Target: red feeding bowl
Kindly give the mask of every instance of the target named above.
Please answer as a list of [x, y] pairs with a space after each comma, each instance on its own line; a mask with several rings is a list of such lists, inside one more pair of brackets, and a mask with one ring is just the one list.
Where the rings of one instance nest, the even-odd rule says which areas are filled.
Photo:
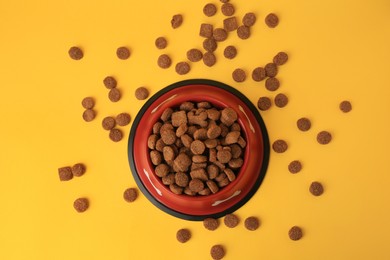
[[[214, 81], [197, 79], [178, 82], [164, 88], [149, 99], [144, 105], [134, 120], [131, 130], [128, 143], [128, 158], [132, 173], [141, 191], [153, 204], [165, 212], [177, 217], [189, 220], [202, 220], [208, 217], [218, 218], [233, 212], [246, 203], [256, 192], [264, 178], [268, 164], [270, 146], [267, 132], [263, 121], [255, 106], [242, 94], [235, 89], [222, 83]], [[147, 145], [148, 136], [152, 133], [153, 124], [158, 121], [163, 111], [170, 107], [177, 107], [186, 100], [194, 102], [207, 101], [219, 108], [232, 107], [238, 115], [238, 120], [247, 143], [244, 155], [244, 163], [237, 175], [236, 179], [224, 188], [220, 189], [217, 193], [205, 196], [200, 196], [177, 195], [170, 191], [169, 187], [165, 186], [155, 172], [149, 156], [150, 151]]]

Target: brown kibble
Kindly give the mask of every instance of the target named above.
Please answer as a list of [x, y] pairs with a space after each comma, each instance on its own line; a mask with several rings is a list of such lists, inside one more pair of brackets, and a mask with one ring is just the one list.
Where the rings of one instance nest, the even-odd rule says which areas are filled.
[[330, 142], [332, 139], [332, 135], [327, 131], [322, 131], [317, 134], [317, 141], [319, 144], [323, 144], [324, 145], [330, 143]]
[[243, 18], [242, 21], [242, 22], [245, 26], [249, 27], [253, 26], [256, 21], [256, 17], [254, 13], [250, 12], [251, 13], [246, 13]]
[[175, 71], [180, 75], [184, 75], [187, 74], [190, 70], [190, 65], [186, 62], [181, 62], [177, 63], [175, 67]]
[[[184, 193], [190, 196], [195, 196], [197, 193], [190, 190], [188, 186], [184, 188]], [[201, 195], [200, 192], [199, 194]]]
[[243, 159], [241, 158], [237, 158], [230, 160], [228, 164], [230, 168], [235, 169], [236, 169], [240, 168], [243, 164]]
[[207, 180], [206, 183], [206, 184], [210, 190], [213, 194], [217, 193], [219, 191], [219, 187], [218, 186], [215, 182], [211, 180]]
[[216, 230], [219, 226], [219, 221], [217, 219], [211, 218], [206, 218], [203, 220], [203, 224], [206, 229], [212, 231]]
[[273, 63], [277, 65], [278, 66], [285, 64], [288, 60], [288, 56], [287, 53], [283, 52], [279, 52], [273, 59]]
[[147, 88], [143, 87], [138, 87], [135, 91], [135, 95], [136, 99], [140, 100], [144, 100], [149, 97], [149, 92]]
[[207, 166], [207, 171], [208, 177], [209, 179], [213, 179], [217, 177], [219, 173], [220, 169], [219, 171], [219, 168], [215, 165], [212, 164]]
[[129, 124], [131, 120], [131, 116], [127, 113], [121, 113], [117, 115], [115, 120], [117, 125], [121, 126], [125, 126]]
[[346, 101], [342, 101], [339, 106], [340, 110], [345, 113], [347, 113], [351, 111], [352, 110], [352, 106], [350, 102], [351, 101], [344, 100]]
[[86, 173], [86, 168], [84, 164], [80, 163], [76, 163], [76, 164], [72, 166], [72, 172], [73, 176], [79, 177], [83, 175], [84, 175], [85, 171]]
[[[164, 110], [160, 118], [163, 122], [164, 122], [168, 121], [171, 117], [171, 116], [173, 113], [173, 109], [168, 107], [169, 108], [164, 109]], [[171, 129], [172, 130], [173, 130], [173, 126], [169, 128]], [[163, 124], [166, 125], [168, 124]], [[161, 128], [160, 131], [161, 133]]]
[[157, 62], [158, 66], [163, 69], [166, 69], [170, 67], [172, 63], [171, 59], [167, 54], [163, 54], [159, 56]]
[[174, 163], [178, 169], [178, 170], [183, 172], [187, 172], [192, 162], [190, 158], [187, 154], [183, 153], [181, 153], [175, 158]]
[[161, 164], [162, 160], [162, 156], [160, 152], [156, 150], [152, 150], [151, 152], [150, 150], [150, 158], [153, 165], [157, 165], [156, 166]]
[[280, 93], [276, 95], [274, 101], [276, 106], [280, 108], [282, 108], [286, 106], [288, 102], [288, 97], [284, 94]]
[[239, 68], [238, 68], [234, 70], [232, 74], [233, 80], [240, 83], [240, 82], [244, 82], [246, 78], [246, 74], [245, 71]]
[[106, 117], [102, 120], [102, 125], [103, 129], [108, 130], [110, 130], [114, 128], [116, 124], [116, 122], [114, 118], [110, 116]]
[[180, 14], [176, 14], [175, 16], [174, 14], [171, 20], [171, 25], [173, 29], [175, 29], [181, 26], [183, 22], [183, 16]]
[[108, 94], [108, 98], [111, 100], [109, 101], [115, 102], [119, 101], [121, 98], [121, 93], [117, 88], [114, 88], [110, 89], [110, 90]]
[[165, 37], [158, 37], [155, 41], [155, 46], [159, 49], [165, 49], [167, 46], [167, 41]]
[[233, 160], [234, 159], [236, 159], [242, 156], [243, 152], [242, 148], [237, 144], [233, 144], [231, 145], [230, 146]]
[[83, 51], [78, 47], [74, 46], [69, 49], [68, 53], [71, 59], [75, 60], [79, 60], [83, 58]]
[[293, 226], [289, 231], [288, 234], [290, 239], [295, 241], [301, 239], [303, 235], [302, 229], [301, 228], [297, 226]]
[[205, 146], [203, 142], [199, 140], [194, 140], [191, 144], [190, 148], [192, 153], [198, 155], [203, 154], [203, 153], [205, 150]]
[[237, 28], [237, 34], [239, 38], [244, 40], [249, 38], [250, 36], [250, 28], [244, 25], [242, 25]]
[[164, 146], [163, 150], [162, 153], [163, 151], [163, 156], [165, 161], [173, 161], [177, 152], [176, 153], [173, 147], [175, 147], [177, 149], [175, 146]]
[[268, 78], [265, 83], [265, 86], [267, 90], [271, 91], [275, 91], [280, 87], [280, 83], [278, 79], [276, 78]]
[[225, 256], [225, 252], [224, 248], [220, 245], [216, 245], [212, 246], [212, 247], [210, 251], [210, 254], [213, 260], [220, 260]]
[[287, 150], [288, 146], [286, 142], [283, 140], [279, 139], [275, 141], [272, 145], [273, 150], [277, 153], [283, 153]]
[[114, 128], [110, 130], [109, 137], [112, 141], [117, 142], [118, 142], [123, 139], [123, 134], [121, 130]]
[[227, 214], [224, 218], [224, 223], [227, 227], [232, 228], [233, 228], [237, 226], [239, 222], [239, 218], [235, 215], [233, 214]]
[[111, 76], [108, 76], [104, 78], [103, 82], [104, 86], [108, 89], [116, 88], [117, 86], [117, 82], [115, 78]]
[[198, 192], [204, 189], [204, 184], [202, 180], [198, 179], [192, 179], [189, 183], [189, 187], [192, 191], [197, 192]]
[[[203, 181], [207, 181], [208, 180], [208, 176], [204, 168], [197, 168], [199, 169], [192, 170], [190, 173], [191, 178], [194, 179], [199, 179]], [[206, 164], [207, 166], [207, 163]]]
[[[155, 168], [155, 174], [159, 177], [164, 177], [168, 175], [170, 168], [168, 165], [161, 163], [162, 164], [158, 164]], [[158, 155], [159, 156], [161, 156], [160, 152]]]
[[202, 23], [200, 27], [200, 30], [199, 35], [206, 38], [211, 38], [213, 35], [213, 25], [204, 23]]
[[231, 152], [227, 150], [221, 150], [217, 152], [217, 158], [220, 163], [227, 163], [231, 160], [232, 156]]
[[181, 243], [185, 243], [186, 242], [191, 238], [191, 234], [189, 230], [187, 229], [181, 229], [177, 231], [176, 236], [177, 240]]
[[94, 110], [92, 109], [86, 109], [83, 113], [82, 118], [83, 116], [84, 121], [89, 122], [93, 120], [96, 116], [96, 114]]
[[217, 42], [221, 42], [226, 40], [228, 35], [226, 30], [222, 28], [218, 28], [214, 29], [213, 33], [213, 37]]
[[209, 3], [205, 5], [203, 9], [203, 13], [207, 16], [210, 17], [215, 15], [217, 11], [217, 9], [215, 5], [211, 3]]
[[302, 168], [302, 165], [300, 161], [296, 160], [293, 161], [289, 163], [291, 164], [288, 165], [288, 169], [290, 172], [290, 173], [294, 174], [300, 172]]
[[271, 99], [267, 97], [260, 97], [257, 104], [258, 108], [262, 111], [264, 111], [268, 110], [271, 106], [272, 105], [271, 103]]
[[130, 50], [126, 47], [122, 46], [117, 49], [116, 54], [119, 59], [124, 60], [128, 59], [130, 56]]
[[240, 136], [240, 132], [238, 131], [232, 131], [230, 132], [226, 135], [225, 140], [226, 144], [228, 145], [232, 144], [237, 143]]
[[[221, 113], [221, 119], [220, 117], [221, 122], [227, 126], [231, 126], [238, 118], [238, 116], [236, 112], [233, 108], [227, 107], [228, 108], [224, 108]], [[219, 126], [222, 128], [222, 125]], [[222, 136], [222, 133], [221, 134]]]
[[203, 56], [203, 61], [205, 65], [209, 67], [213, 66], [216, 62], [216, 56], [211, 52], [206, 52]]
[[175, 194], [179, 195], [182, 194], [184, 189], [183, 188], [178, 186], [177, 184], [173, 183], [169, 185], [170, 190]]
[[247, 229], [251, 231], [257, 230], [260, 224], [259, 220], [258, 219], [258, 218], [252, 216], [247, 218], [246, 217], [244, 224], [246, 228]]
[[227, 32], [230, 32], [236, 30], [238, 28], [238, 24], [237, 19], [236, 17], [230, 17], [228, 18], [227, 18], [223, 20], [224, 28]]
[[86, 109], [92, 109], [94, 107], [95, 103], [94, 99], [91, 97], [85, 97], [82, 101], [82, 106]]
[[187, 112], [191, 111], [195, 107], [194, 103], [186, 101], [186, 102], [181, 103], [180, 107], [178, 108], [181, 110], [183, 110]]
[[194, 163], [202, 163], [207, 162], [207, 156], [201, 155], [193, 155], [192, 160]]
[[[215, 125], [211, 125], [207, 131], [207, 136], [209, 139], [213, 139], [213, 140], [218, 137], [219, 137], [222, 131], [222, 130], [219, 126]], [[213, 147], [209, 147], [207, 148], [211, 148], [215, 147], [218, 144], [217, 143], [215, 140], [215, 146], [214, 145], [213, 143], [212, 146]]]
[[236, 175], [234, 173], [230, 168], [226, 168], [224, 171], [224, 172], [226, 175], [229, 181], [232, 182], [236, 179]]
[[176, 141], [176, 135], [174, 131], [172, 130], [164, 130], [161, 134], [161, 138], [164, 143], [164, 144], [169, 145], [171, 145], [175, 143]]
[[201, 60], [202, 60], [203, 56], [202, 52], [199, 50], [194, 48], [187, 51], [187, 59], [191, 61], [192, 62], [197, 62]]
[[164, 147], [166, 146], [162, 139], [161, 138], [156, 141], [155, 149], [160, 152], [162, 152]]
[[206, 196], [211, 194], [211, 193], [210, 189], [206, 187], [207, 188], [205, 188], [197, 193], [199, 194], [200, 195]]
[[269, 77], [274, 77], [276, 76], [278, 71], [277, 67], [275, 63], [269, 63], [267, 64], [266, 64], [264, 68], [265, 68], [266, 74]]
[[266, 72], [264, 68], [262, 67], [259, 67], [255, 68], [252, 72], [252, 78], [253, 80], [258, 82], [264, 80], [266, 77]]
[[181, 124], [176, 130], [176, 135], [177, 137], [181, 137], [183, 135], [187, 132], [188, 128], [187, 124]]
[[123, 196], [124, 200], [130, 203], [135, 201], [137, 199], [138, 195], [137, 189], [135, 188], [128, 188], [124, 191]]
[[186, 112], [184, 111], [175, 111], [177, 112], [173, 112], [171, 116], [172, 126], [177, 127], [181, 126], [179, 125], [187, 124], [187, 119]]
[[163, 177], [162, 178], [162, 183], [165, 185], [169, 185], [174, 184], [175, 180], [175, 174], [173, 173], [169, 173], [169, 174]]
[[88, 209], [89, 205], [89, 203], [88, 199], [84, 198], [79, 198], [74, 201], [73, 206], [78, 213], [80, 213], [84, 212]]
[[277, 15], [273, 13], [271, 13], [266, 16], [265, 21], [266, 25], [270, 28], [274, 28], [278, 25], [279, 21], [279, 19]]
[[68, 181], [72, 179], [73, 177], [72, 168], [70, 167], [60, 167], [62, 168], [58, 168], [58, 172], [60, 181]]
[[224, 3], [221, 7], [221, 9], [222, 13], [226, 16], [232, 16], [234, 14], [235, 10], [234, 6], [232, 4], [228, 3]]
[[177, 172], [175, 175], [175, 183], [179, 186], [184, 188], [185, 187], [189, 184], [189, 177], [186, 173], [182, 172]]
[[224, 49], [224, 57], [228, 59], [232, 59], [236, 57], [237, 53], [237, 49], [234, 46], [230, 45], [228, 46]]
[[297, 120], [297, 126], [299, 130], [304, 131], [308, 131], [311, 127], [311, 121], [307, 118], [304, 117]]
[[315, 181], [311, 183], [309, 190], [311, 194], [315, 196], [319, 196], [323, 194], [324, 190], [322, 184], [319, 182]]
[[211, 53], [215, 51], [217, 48], [217, 43], [215, 39], [213, 38], [208, 38], [203, 41], [203, 47], [206, 51]]
[[240, 136], [237, 142], [243, 149], [246, 145], [247, 144], [245, 140], [242, 136]]
[[153, 126], [153, 132], [154, 134], [158, 134], [159, 133], [162, 126], [162, 123], [160, 122], [156, 122]]

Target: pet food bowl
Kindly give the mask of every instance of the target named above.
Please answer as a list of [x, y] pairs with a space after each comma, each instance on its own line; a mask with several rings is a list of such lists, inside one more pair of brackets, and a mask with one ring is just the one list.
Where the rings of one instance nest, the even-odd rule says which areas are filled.
[[[264, 178], [268, 164], [270, 147], [267, 131], [263, 121], [257, 109], [242, 93], [227, 85], [216, 81], [200, 79], [195, 79], [178, 82], [165, 87], [150, 98], [140, 110], [133, 122], [128, 141], [128, 159], [133, 176], [140, 190], [156, 207], [173, 216], [188, 220], [200, 221], [208, 217], [217, 218], [233, 212], [242, 206], [253, 196], [260, 186]], [[227, 107], [233, 108], [238, 115], [238, 122], [241, 127], [241, 131], [247, 143], [244, 149], [244, 162], [234, 181], [214, 194], [203, 196], [191, 196], [184, 194], [178, 195], [173, 193], [167, 186], [162, 183], [161, 178], [156, 175], [149, 156], [148, 138], [152, 131], [152, 127], [159, 119], [165, 109], [171, 107], [177, 107], [185, 101], [197, 102], [206, 101], [221, 109]]]

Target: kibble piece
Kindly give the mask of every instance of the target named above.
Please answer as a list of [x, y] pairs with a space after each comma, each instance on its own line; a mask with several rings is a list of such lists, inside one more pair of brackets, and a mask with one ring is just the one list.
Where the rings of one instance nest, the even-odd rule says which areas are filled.
[[117, 142], [119, 142], [121, 139], [122, 141], [123, 135], [122, 131], [116, 128], [114, 128], [110, 130], [109, 137], [112, 141]]
[[266, 77], [266, 72], [264, 68], [262, 67], [259, 67], [255, 68], [252, 72], [252, 78], [253, 80], [258, 82], [264, 80]]
[[207, 183], [206, 184], [210, 190], [213, 194], [217, 193], [219, 191], [219, 187], [218, 186], [214, 181], [210, 180], [209, 180], [205, 182]]
[[246, 78], [246, 74], [244, 70], [239, 68], [238, 68], [234, 70], [232, 74], [233, 80], [240, 83], [240, 82], [244, 82]]
[[115, 78], [111, 76], [108, 76], [104, 78], [103, 82], [104, 86], [108, 89], [116, 88], [117, 86], [117, 82]]
[[130, 203], [135, 201], [137, 199], [138, 195], [137, 189], [133, 188], [128, 188], [124, 191], [123, 196], [124, 200]]
[[94, 110], [92, 109], [86, 109], [83, 113], [83, 115], [82, 116], [85, 121], [88, 122], [92, 121], [96, 116], [96, 114]]
[[192, 179], [189, 183], [189, 187], [192, 191], [197, 192], [198, 192], [204, 189], [204, 185], [203, 181], [202, 181], [199, 179]]
[[162, 126], [162, 123], [160, 122], [156, 122], [153, 126], [153, 134], [155, 134], [159, 133]]
[[170, 190], [175, 194], [179, 195], [182, 194], [184, 189], [176, 184], [177, 183], [173, 183], [169, 185]]
[[273, 13], [268, 14], [265, 18], [265, 21], [266, 25], [270, 28], [274, 28], [278, 25], [279, 21], [279, 19], [277, 15]]
[[203, 142], [199, 140], [194, 140], [191, 144], [190, 148], [192, 153], [198, 155], [203, 154], [203, 153], [205, 150], [205, 146]]
[[203, 47], [206, 51], [211, 53], [215, 51], [217, 48], [217, 43], [215, 39], [213, 38], [208, 38], [203, 41]]
[[213, 37], [217, 42], [221, 42], [226, 40], [228, 35], [226, 30], [222, 28], [218, 28], [214, 29], [213, 33]]
[[173, 29], [175, 29], [181, 26], [183, 22], [183, 16], [180, 14], [176, 14], [175, 16], [174, 14], [171, 20], [171, 25]]
[[117, 88], [113, 88], [112, 90], [111, 88], [108, 94], [108, 98], [109, 96], [110, 101], [114, 102], [118, 102], [121, 98], [121, 93]]
[[297, 126], [299, 130], [304, 131], [308, 131], [311, 127], [311, 121], [307, 118], [304, 117], [297, 120]]
[[241, 136], [240, 136], [237, 142], [243, 149], [246, 145], [246, 142], [244, 138]]
[[74, 46], [69, 49], [68, 53], [71, 59], [75, 60], [79, 60], [83, 58], [83, 51], [78, 47]]
[[232, 182], [236, 179], [236, 176], [232, 170], [228, 168], [227, 167], [224, 171], [224, 172], [226, 175], [229, 181]]
[[323, 194], [324, 190], [322, 184], [319, 182], [315, 181], [313, 182], [312, 182], [309, 189], [310, 193], [314, 195], [315, 196], [319, 196]]
[[278, 52], [280, 53], [277, 53], [273, 59], [273, 63], [274, 63], [279, 66], [284, 64], [288, 61], [288, 57], [287, 53], [283, 52]]
[[244, 40], [249, 38], [250, 36], [250, 28], [244, 25], [242, 25], [237, 28], [237, 34], [239, 38]]
[[[227, 107], [228, 108], [224, 108], [221, 113], [221, 119], [220, 117], [221, 122], [227, 126], [231, 126], [238, 118], [238, 116], [236, 112], [233, 108]], [[221, 124], [220, 127], [222, 127]], [[222, 136], [222, 133], [221, 134]]]
[[176, 141], [176, 135], [174, 131], [172, 130], [164, 130], [161, 135], [161, 138], [164, 143], [164, 144], [169, 145], [171, 145], [175, 143]]
[[72, 166], [72, 172], [73, 176], [79, 177], [83, 175], [86, 171], [86, 168], [84, 164], [80, 163], [76, 163], [76, 164]]
[[94, 107], [95, 103], [94, 99], [91, 97], [87, 97], [83, 99], [82, 102], [82, 106], [86, 109], [92, 109]]
[[226, 135], [225, 140], [226, 144], [228, 145], [232, 144], [237, 143], [240, 136], [240, 132], [238, 131], [232, 131], [230, 132]]
[[254, 13], [250, 12], [251, 13], [246, 13], [243, 18], [242, 21], [242, 22], [245, 26], [249, 27], [253, 26], [256, 21], [256, 15]]
[[352, 110], [352, 106], [350, 102], [351, 101], [344, 100], [346, 101], [342, 101], [339, 106], [340, 110], [345, 113], [347, 113], [351, 111]]
[[190, 196], [195, 196], [197, 193], [190, 190], [188, 186], [184, 188], [184, 193]]
[[235, 47], [231, 45], [227, 46], [224, 50], [224, 57], [228, 59], [232, 59], [236, 57], [237, 53], [237, 51], [236, 47]]
[[162, 178], [162, 183], [165, 185], [169, 185], [174, 184], [175, 180], [175, 174], [173, 173], [169, 173], [169, 174], [163, 177]]
[[258, 218], [252, 216], [247, 218], [246, 217], [244, 224], [246, 228], [247, 229], [251, 231], [253, 231], [257, 229], [258, 229], [258, 228], [260, 224], [259, 220], [258, 219]]
[[166, 69], [170, 67], [172, 63], [171, 59], [167, 54], [163, 54], [158, 57], [157, 63], [160, 68]]
[[171, 116], [172, 125], [175, 127], [179, 127], [180, 125], [187, 124], [187, 119], [186, 112], [184, 111], [175, 111], [177, 112], [173, 112]]
[[72, 168], [70, 167], [62, 167], [58, 169], [58, 172], [60, 181], [68, 181], [72, 179], [73, 177]]
[[264, 111], [268, 110], [271, 106], [272, 105], [271, 103], [271, 99], [267, 97], [260, 97], [257, 103], [258, 108], [262, 111]]
[[115, 119], [117, 125], [118, 124], [120, 126], [125, 126], [129, 124], [131, 120], [131, 116], [127, 113], [121, 113], [117, 115]]
[[[215, 125], [211, 125], [207, 131], [207, 136], [209, 139], [213, 139], [214, 141], [214, 139], [219, 137], [222, 131], [222, 130], [219, 126]], [[207, 148], [211, 148], [215, 147], [217, 144], [217, 142], [215, 142], [215, 145], [214, 147], [214, 144], [212, 144], [210, 145], [212, 146]]]
[[208, 180], [208, 176], [205, 169], [203, 168], [197, 168], [199, 169], [192, 170], [190, 173], [191, 178], [194, 179], [199, 179], [203, 181], [207, 181]]
[[80, 213], [84, 212], [88, 209], [89, 205], [89, 203], [88, 199], [84, 198], [79, 198], [74, 201], [73, 206], [78, 213]]
[[165, 161], [170, 161], [174, 160], [175, 156], [177, 152], [177, 151], [175, 152], [175, 149], [172, 147], [175, 147], [176, 149], [177, 150], [177, 148], [178, 147], [172, 146], [165, 146], [163, 149], [163, 156]]
[[266, 79], [265, 85], [266, 89], [270, 91], [275, 91], [280, 87], [280, 83], [278, 79], [276, 78], [271, 78], [273, 77]]
[[332, 135], [327, 131], [322, 131], [317, 134], [317, 141], [319, 144], [323, 144], [324, 145], [330, 143], [330, 142], [332, 139]]
[[231, 17], [224, 19], [223, 23], [224, 25], [224, 29], [228, 32], [230, 32], [236, 30], [238, 28], [238, 24], [237, 19], [236, 17]]
[[177, 172], [175, 175], [175, 183], [179, 186], [184, 188], [185, 187], [189, 184], [189, 177], [186, 173], [182, 172]]
[[210, 189], [206, 187], [207, 188], [205, 188], [197, 193], [200, 195], [205, 196], [212, 194], [211, 193]]
[[165, 37], [158, 37], [155, 41], [155, 46], [159, 49], [165, 49], [167, 46], [167, 41]]
[[203, 224], [206, 229], [212, 231], [216, 230], [219, 226], [219, 221], [217, 219], [211, 218], [206, 218], [203, 220]]
[[276, 106], [280, 108], [282, 108], [286, 106], [288, 102], [288, 97], [284, 94], [280, 93], [276, 95], [274, 101]]
[[[173, 109], [168, 107], [168, 108], [165, 109], [162, 114], [160, 118], [163, 122], [164, 122], [168, 121], [171, 117], [173, 113]], [[173, 130], [173, 127], [171, 124], [172, 127], [168, 127], [172, 130]], [[165, 124], [163, 125], [167, 125], [169, 124]], [[160, 131], [161, 133], [161, 128]]]
[[103, 129], [108, 130], [110, 130], [114, 128], [116, 124], [116, 120], [113, 117], [109, 116], [107, 117], [105, 117], [102, 121], [102, 125]]
[[149, 92], [147, 88], [143, 87], [138, 87], [135, 91], [135, 97], [139, 100], [144, 100], [149, 96]]
[[215, 65], [216, 61], [216, 56], [211, 52], [206, 52], [203, 56], [203, 61], [206, 66], [211, 67], [211, 66]]
[[199, 50], [194, 48], [187, 51], [187, 56], [188, 60], [190, 60], [192, 62], [197, 62], [201, 60], [202, 60], [203, 56], [202, 52]]
[[190, 70], [190, 65], [186, 62], [181, 62], [177, 63], [175, 67], [175, 71], [180, 75], [184, 75], [187, 74]]
[[239, 222], [239, 218], [235, 215], [233, 214], [227, 214], [224, 218], [224, 223], [227, 227], [232, 228], [233, 228], [237, 226]]
[[181, 243], [184, 243], [188, 241], [191, 237], [191, 232], [187, 229], [179, 229], [176, 234], [176, 236], [177, 240]]
[[155, 174], [159, 177], [164, 177], [168, 175], [170, 168], [167, 164], [161, 163], [162, 164], [158, 164], [155, 169]]
[[213, 25], [211, 24], [202, 23], [200, 27], [200, 30], [199, 35], [206, 38], [211, 38], [213, 35]]
[[210, 3], [209, 3], [205, 5], [203, 9], [203, 13], [207, 16], [210, 17], [216, 14], [217, 10], [216, 6], [214, 4]]
[[275, 141], [272, 145], [273, 150], [277, 153], [283, 153], [287, 150], [288, 146], [286, 142], [286, 141], [279, 139]]
[[174, 165], [180, 170], [178, 171], [187, 172], [192, 162], [189, 156], [188, 155], [184, 153], [180, 153], [175, 159], [174, 161]]
[[179, 109], [182, 110], [187, 111], [185, 112], [191, 111], [195, 107], [194, 103], [186, 101], [187, 102], [184, 102], [181, 104]]
[[[203, 169], [206, 168], [207, 164], [208, 163], [192, 163], [191, 166], [191, 171], [194, 171], [199, 169]], [[191, 173], [190, 171], [190, 176], [191, 174]]]
[[241, 158], [237, 158], [230, 160], [228, 163], [229, 167], [233, 169], [237, 169], [241, 167], [243, 164], [243, 159]]
[[234, 159], [236, 159], [241, 157], [242, 155], [243, 150], [242, 149], [238, 144], [234, 144], [230, 145], [233, 160]]
[[165, 147], [165, 144], [161, 138], [156, 141], [155, 149], [160, 152], [163, 152], [163, 148]]
[[213, 260], [219, 260], [223, 259], [224, 255], [225, 257], [225, 252], [224, 248], [220, 245], [216, 245], [212, 246], [212, 247], [210, 251], [210, 254]]
[[294, 226], [289, 230], [288, 235], [290, 239], [295, 241], [301, 239], [303, 235], [302, 229], [301, 228], [297, 226]]
[[232, 4], [228, 3], [224, 3], [221, 7], [221, 9], [222, 13], [226, 16], [232, 16], [234, 14], [235, 10], [234, 6]]
[[265, 68], [266, 74], [269, 77], [274, 77], [276, 76], [278, 71], [277, 67], [275, 63], [269, 63], [267, 64], [266, 64], [264, 68]]
[[296, 160], [293, 160], [295, 161], [290, 162], [288, 166], [288, 168], [289, 172], [294, 174], [300, 172], [302, 168], [302, 165], [300, 161]]
[[124, 60], [128, 59], [130, 56], [130, 50], [126, 47], [122, 46], [117, 49], [116, 54], [119, 59]]

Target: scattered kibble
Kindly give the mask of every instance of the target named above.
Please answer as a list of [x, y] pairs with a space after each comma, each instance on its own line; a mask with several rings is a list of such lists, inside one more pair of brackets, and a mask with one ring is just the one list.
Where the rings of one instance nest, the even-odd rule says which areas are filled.
[[92, 109], [86, 109], [83, 113], [82, 118], [83, 116], [84, 121], [89, 122], [91, 122], [96, 116], [96, 114], [94, 110]]
[[114, 128], [110, 130], [109, 137], [112, 141], [117, 142], [119, 142], [121, 139], [122, 141], [123, 135], [122, 131], [116, 128]]
[[121, 98], [121, 93], [117, 88], [113, 88], [109, 90], [108, 96], [109, 100], [113, 102], [118, 102]]
[[283, 153], [287, 150], [288, 146], [288, 144], [283, 140], [279, 139], [275, 141], [274, 141], [272, 145], [273, 150], [277, 153]]
[[117, 115], [115, 119], [117, 125], [121, 126], [125, 126], [129, 124], [131, 120], [131, 116], [127, 113], [121, 113]]
[[276, 78], [268, 78], [267, 80], [266, 78], [265, 86], [267, 90], [271, 91], [275, 91], [280, 88], [280, 83], [278, 79]]
[[175, 29], [181, 26], [183, 22], [183, 16], [180, 14], [176, 14], [175, 16], [174, 14], [171, 20], [171, 25], [173, 29]]
[[82, 106], [86, 109], [92, 109], [94, 107], [95, 103], [94, 99], [91, 97], [85, 97], [82, 101]]
[[300, 131], [308, 131], [311, 127], [311, 122], [308, 118], [304, 117], [303, 117], [297, 120], [297, 126]]
[[72, 166], [72, 172], [73, 176], [79, 177], [83, 175], [84, 175], [85, 171], [86, 173], [86, 168], [84, 164], [80, 163], [76, 163], [76, 164]]
[[211, 218], [207, 218], [203, 220], [203, 224], [206, 229], [212, 231], [216, 230], [219, 227], [219, 223], [218, 219]]
[[332, 135], [327, 131], [322, 131], [317, 134], [317, 142], [320, 144], [324, 145], [330, 143], [332, 139]]
[[346, 101], [342, 101], [339, 106], [340, 110], [345, 113], [347, 113], [351, 111], [352, 109], [352, 103], [351, 105], [350, 101], [344, 100]]
[[288, 61], [288, 57], [287, 53], [283, 52], [279, 52], [273, 59], [273, 63], [279, 66], [284, 64]]
[[265, 79], [266, 77], [266, 72], [264, 68], [262, 67], [256, 67], [252, 72], [252, 79], [255, 81], [259, 82]]
[[237, 53], [237, 51], [236, 47], [232, 46], [233, 45], [228, 45], [230, 46], [225, 47], [224, 52], [224, 57], [228, 59], [232, 59], [236, 57]]
[[211, 247], [210, 254], [213, 260], [219, 260], [223, 259], [223, 258], [225, 255], [225, 250], [223, 246], [221, 245], [215, 245]]
[[323, 185], [319, 182], [316, 181], [312, 182], [309, 188], [310, 193], [315, 196], [319, 196], [323, 194], [324, 190]]
[[116, 54], [119, 59], [124, 60], [128, 59], [130, 56], [130, 50], [126, 47], [122, 46], [117, 49]]
[[300, 240], [302, 238], [303, 234], [302, 230], [301, 228], [297, 226], [292, 226], [294, 227], [291, 227], [288, 233], [289, 238], [294, 241]]
[[135, 97], [139, 100], [144, 100], [149, 97], [149, 92], [147, 88], [143, 87], [138, 87], [135, 91]]
[[216, 61], [216, 56], [211, 52], [206, 52], [203, 56], [203, 61], [206, 66], [211, 67], [211, 66], [215, 65]]
[[69, 49], [68, 53], [71, 59], [75, 60], [79, 60], [83, 58], [84, 55], [82, 50], [78, 47], [76, 46], [74, 46]]
[[272, 103], [271, 104], [271, 99], [267, 97], [260, 97], [257, 103], [258, 108], [262, 111], [266, 111], [267, 110], [271, 107]]
[[244, 224], [246, 228], [247, 229], [251, 231], [253, 231], [257, 230], [260, 225], [259, 219], [256, 217], [252, 216], [247, 218], [246, 217]]
[[190, 67], [189, 63], [185, 62], [180, 62], [178, 63], [177, 63], [175, 67], [175, 71], [180, 75], [184, 75], [188, 73], [190, 71]]
[[130, 203], [135, 201], [137, 199], [138, 195], [137, 189], [133, 188], [128, 188], [124, 191], [123, 196], [123, 197], [125, 201]]
[[176, 236], [177, 240], [181, 243], [185, 243], [190, 240], [191, 236], [191, 232], [187, 229], [179, 229], [176, 234]]
[[103, 129], [108, 130], [110, 130], [114, 128], [116, 124], [116, 120], [113, 117], [109, 116], [107, 117], [105, 117], [102, 121], [102, 125]]
[[166, 69], [170, 67], [172, 62], [170, 57], [166, 54], [163, 54], [159, 56], [157, 63], [160, 68]]
[[254, 13], [250, 12], [251, 13], [246, 13], [243, 18], [242, 21], [242, 22], [245, 26], [249, 27], [253, 26], [256, 21], [256, 15]]
[[235, 13], [235, 9], [233, 5], [229, 3], [224, 3], [221, 7], [221, 11], [223, 14], [223, 15], [227, 16], [231, 16]]
[[250, 36], [250, 28], [244, 25], [242, 25], [237, 28], [237, 35], [239, 38], [244, 40], [249, 38]]
[[87, 198], [79, 198], [75, 200], [73, 204], [74, 209], [79, 213], [82, 213], [86, 211], [89, 207], [89, 202]]
[[213, 4], [211, 3], [209, 3], [205, 5], [203, 9], [203, 13], [207, 16], [210, 17], [215, 15], [217, 11], [217, 7]]
[[167, 39], [164, 37], [158, 37], [155, 41], [155, 46], [159, 49], [164, 49], [166, 48], [168, 43], [167, 44]]
[[288, 102], [288, 97], [284, 94], [280, 93], [276, 95], [274, 101], [276, 106], [280, 108], [282, 108], [286, 106]]
[[233, 80], [240, 83], [245, 81], [246, 77], [246, 74], [244, 70], [239, 68], [238, 68], [234, 70], [232, 74]]
[[224, 218], [224, 222], [225, 226], [230, 227], [228, 228], [233, 228], [237, 226], [239, 222], [239, 218], [234, 214], [227, 214]]
[[116, 88], [117, 86], [117, 82], [115, 78], [111, 76], [108, 76], [104, 78], [103, 82], [104, 86], [108, 89]]
[[301, 171], [302, 167], [302, 165], [300, 161], [296, 160], [295, 160], [291, 162], [290, 162], [288, 166], [288, 169], [290, 173], [295, 174]]
[[72, 168], [68, 166], [64, 167], [62, 167], [58, 169], [58, 172], [60, 181], [68, 181], [72, 179], [73, 177]]
[[187, 59], [192, 62], [197, 62], [201, 60], [202, 60], [203, 56], [202, 52], [199, 50], [194, 48], [187, 51]]
[[265, 21], [266, 25], [271, 28], [275, 28], [279, 23], [279, 19], [277, 15], [273, 13], [271, 13], [266, 16]]

